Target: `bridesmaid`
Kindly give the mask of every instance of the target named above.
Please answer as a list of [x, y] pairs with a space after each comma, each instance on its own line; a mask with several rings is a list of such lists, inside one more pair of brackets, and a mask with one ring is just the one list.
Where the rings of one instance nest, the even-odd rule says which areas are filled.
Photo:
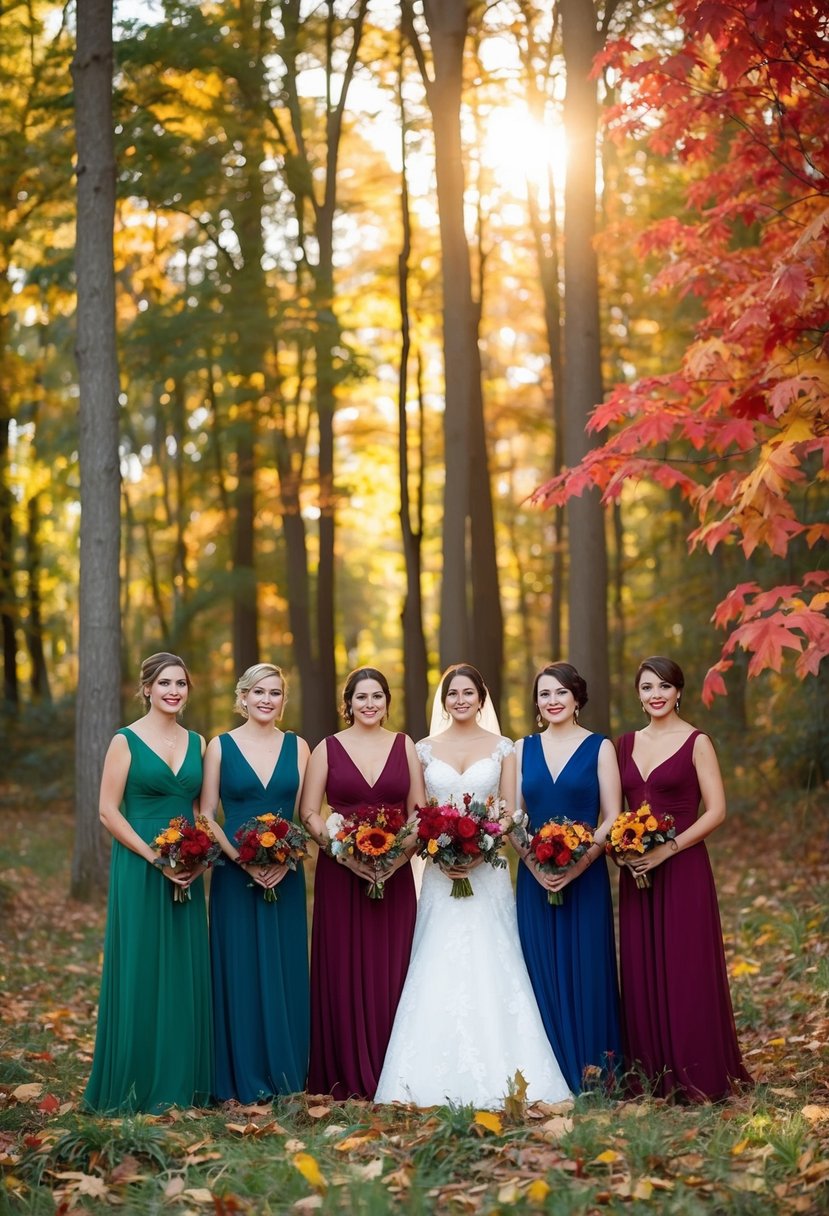
[[366, 886], [374, 871], [354, 858], [340, 856], [335, 862], [326, 851], [330, 840], [320, 810], [324, 797], [332, 809], [346, 813], [359, 806], [397, 806], [413, 817], [416, 805], [425, 800], [422, 772], [412, 741], [405, 734], [394, 734], [383, 727], [392, 701], [386, 676], [372, 667], [353, 670], [345, 684], [341, 711], [349, 725], [345, 730], [322, 741], [311, 756], [301, 800], [301, 819], [321, 847], [316, 868], [311, 954], [311, 1040], [308, 1091], [332, 1094], [336, 1099], [374, 1097], [409, 961], [416, 910], [414, 885], [408, 857], [403, 854], [394, 864], [382, 901], [368, 898]]
[[[710, 739], [678, 716], [684, 677], [679, 665], [666, 657], [651, 657], [641, 663], [634, 683], [649, 722], [645, 729], [621, 736], [617, 744], [624, 792], [629, 808], [636, 809], [646, 800], [655, 810], [675, 815], [677, 838], [623, 865], [620, 874], [620, 956], [626, 1064], [657, 1094], [694, 1102], [726, 1098], [738, 1083], [751, 1083], [741, 1059], [732, 1011], [715, 886], [704, 839], [725, 820], [725, 794], [716, 755]], [[633, 874], [650, 874], [652, 887], [643, 891], [636, 887]]]
[[[113, 837], [103, 969], [95, 1049], [91, 1075], [84, 1096], [85, 1107], [100, 1112], [159, 1112], [172, 1105], [205, 1105], [213, 1088], [208, 940], [203, 881], [195, 874], [158, 866], [151, 842], [175, 815], [192, 819], [202, 780], [203, 739], [194, 732], [185, 730], [176, 720], [186, 704], [191, 687], [190, 674], [180, 657], [163, 651], [142, 662], [139, 689], [146, 711], [143, 719], [116, 732], [105, 757], [99, 800], [100, 820]], [[190, 901], [173, 902], [173, 885], [192, 888]]]
[[[586, 683], [572, 664], [557, 661], [542, 668], [534, 681], [533, 700], [542, 733], [528, 736], [517, 744], [519, 783], [518, 798], [527, 810], [531, 835], [547, 820], [577, 819], [595, 829], [595, 843], [575, 866], [553, 875], [540, 872], [524, 852], [517, 880], [517, 911], [520, 938], [531, 981], [552, 1048], [570, 1088], [577, 1093], [585, 1086], [585, 1069], [600, 1069], [607, 1082], [618, 1068], [621, 1055], [618, 990], [612, 904], [603, 844], [621, 803], [620, 775], [610, 740], [579, 725], [579, 714], [588, 700]], [[547, 891], [566, 891], [563, 904], [554, 906], [547, 901]]]
[[[238, 864], [216, 868], [211, 881], [210, 936], [215, 1034], [215, 1096], [221, 1101], [235, 1099], [245, 1104], [304, 1089], [307, 1068], [309, 1007], [305, 879], [301, 866], [295, 872], [282, 864], [265, 867]], [[210, 820], [227, 856], [235, 863], [239, 856], [233, 835], [246, 819], [269, 812], [293, 819], [309, 754], [305, 741], [279, 728], [288, 690], [280, 667], [262, 662], [247, 669], [236, 684], [235, 710], [246, 720], [236, 728], [211, 740], [205, 756], [201, 811]], [[265, 902], [264, 890], [279, 887], [277, 902]], [[224, 830], [214, 822], [219, 800], [224, 810]]]

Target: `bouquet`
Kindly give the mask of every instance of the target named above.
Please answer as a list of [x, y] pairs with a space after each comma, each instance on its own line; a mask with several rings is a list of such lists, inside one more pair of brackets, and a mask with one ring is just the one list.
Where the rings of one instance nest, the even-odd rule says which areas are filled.
[[[152, 845], [162, 865], [173, 869], [180, 867], [185, 870], [221, 864], [221, 848], [212, 835], [209, 822], [205, 817], [198, 816], [194, 825], [184, 815], [172, 818], [168, 826], [154, 838]], [[172, 897], [174, 902], [182, 903], [191, 900], [191, 890], [172, 883]]]
[[[461, 809], [452, 803], [440, 804], [433, 798], [424, 806], [417, 808], [418, 822], [418, 855], [449, 867], [462, 866], [481, 856], [484, 862], [498, 868], [506, 867], [507, 861], [499, 855], [506, 836], [512, 831], [520, 830], [525, 818], [523, 812], [517, 811], [512, 822], [505, 827], [499, 817], [502, 806], [492, 795], [484, 801], [474, 800], [470, 794], [464, 794]], [[451, 895], [455, 898], [465, 898], [474, 894], [470, 880], [466, 877], [453, 879]]]
[[368, 884], [367, 893], [371, 899], [382, 899], [384, 895], [384, 881], [380, 875], [403, 853], [410, 831], [405, 814], [401, 808], [381, 806], [361, 806], [347, 814], [334, 811], [329, 816], [326, 825], [330, 840], [329, 851], [332, 858], [349, 855], [374, 867], [374, 879]]
[[[630, 853], [641, 855], [674, 838], [676, 833], [673, 815], [667, 814], [655, 815], [648, 802], [644, 802], [636, 811], [631, 810], [621, 813], [614, 822], [610, 831], [606, 848], [609, 854], [614, 854], [623, 859]], [[637, 888], [646, 889], [652, 885], [649, 874], [634, 875]]]
[[[265, 813], [245, 821], [236, 832], [234, 838], [239, 851], [238, 863], [266, 866], [277, 864], [296, 870], [300, 862], [306, 859], [308, 834], [302, 826], [273, 813]], [[264, 898], [266, 902], [276, 902], [278, 897], [275, 888], [264, 888]]]
[[[540, 872], [550, 873], [566, 869], [576, 864], [582, 858], [593, 843], [593, 832], [588, 826], [580, 822], [567, 820], [561, 821], [549, 820], [534, 835], [529, 845], [529, 855]], [[547, 890], [547, 903], [560, 907], [564, 901], [564, 892]]]

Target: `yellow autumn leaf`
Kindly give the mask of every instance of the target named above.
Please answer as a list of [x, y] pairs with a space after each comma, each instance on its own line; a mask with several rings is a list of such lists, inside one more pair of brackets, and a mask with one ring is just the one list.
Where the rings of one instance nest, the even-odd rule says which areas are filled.
[[743, 1152], [749, 1143], [748, 1139], [743, 1139], [731, 1147], [731, 1154], [736, 1156]]
[[527, 1189], [526, 1196], [529, 1201], [534, 1204], [540, 1204], [544, 1202], [551, 1189], [548, 1183], [542, 1179], [537, 1179], [531, 1183]]
[[610, 1149], [606, 1149], [595, 1158], [593, 1159], [595, 1163], [609, 1164], [620, 1160], [620, 1155], [617, 1151]]
[[631, 1197], [635, 1199], [648, 1200], [651, 1196], [654, 1188], [652, 1183], [647, 1179], [642, 1178], [637, 1181], [631, 1192]]
[[351, 1135], [334, 1146], [337, 1152], [348, 1152], [377, 1138], [378, 1133], [372, 1131]]
[[19, 1102], [26, 1102], [34, 1100], [40, 1097], [43, 1091], [43, 1084], [34, 1082], [19, 1085], [11, 1092], [11, 1097]]
[[474, 1116], [474, 1123], [498, 1135], [502, 1134], [502, 1121], [500, 1116], [490, 1111], [477, 1111]]
[[785, 1037], [776, 1037], [768, 1040], [766, 1046], [781, 1046], [785, 1045], [786, 1041]]
[[497, 1196], [497, 1203], [509, 1206], [517, 1203], [521, 1197], [521, 1190], [515, 1182], [508, 1182], [500, 1187]]
[[745, 975], [753, 975], [759, 973], [760, 969], [759, 965], [750, 962], [746, 960], [736, 960], [731, 967], [731, 975], [736, 978]]
[[324, 1191], [328, 1185], [315, 1159], [311, 1154], [304, 1152], [299, 1152], [292, 1158], [293, 1164], [311, 1186], [315, 1189]]

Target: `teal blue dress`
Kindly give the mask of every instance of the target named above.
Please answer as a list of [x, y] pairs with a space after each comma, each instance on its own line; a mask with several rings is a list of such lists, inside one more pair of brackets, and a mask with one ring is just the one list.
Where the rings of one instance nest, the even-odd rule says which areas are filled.
[[[277, 902], [266, 902], [260, 885], [249, 886], [250, 879], [240, 866], [230, 863], [213, 870], [210, 898], [210, 937], [215, 1035], [215, 1096], [222, 1101], [234, 1099], [244, 1103], [304, 1089], [307, 1069], [309, 1030], [309, 990], [305, 882], [302, 866], [286, 875], [277, 888]], [[253, 816], [270, 812], [292, 819], [299, 782], [296, 735], [286, 732], [277, 762], [267, 785], [263, 785], [230, 734], [221, 735], [220, 797], [225, 816], [224, 829], [231, 843], [240, 825]]]
[[[190, 885], [190, 901], [173, 902], [174, 886], [159, 869], [118, 841], [113, 839], [100, 998], [93, 1065], [83, 1101], [84, 1108], [105, 1114], [140, 1112], [156, 1114], [171, 1106], [206, 1106], [212, 1092], [213, 1039], [211, 1022], [208, 938], [203, 877], [199, 877]], [[131, 755], [121, 811], [140, 838], [149, 844], [178, 815], [193, 821], [193, 807], [202, 783], [200, 736], [190, 731], [187, 750], [179, 770], [174, 772], [148, 744], [129, 728], [122, 729]]]
[[[578, 1093], [583, 1087], [584, 1069], [590, 1067], [600, 1068], [608, 1082], [619, 1069], [621, 1058], [619, 1001], [612, 904], [606, 863], [599, 859], [565, 888], [563, 905], [549, 905], [546, 891], [523, 864], [519, 867], [516, 898], [519, 932], [527, 968], [550, 1043], [571, 1091]], [[521, 789], [533, 833], [549, 820], [573, 819], [596, 827], [599, 813], [598, 755], [605, 737], [594, 733], [585, 738], [554, 781], [545, 759], [540, 734], [523, 739]]]

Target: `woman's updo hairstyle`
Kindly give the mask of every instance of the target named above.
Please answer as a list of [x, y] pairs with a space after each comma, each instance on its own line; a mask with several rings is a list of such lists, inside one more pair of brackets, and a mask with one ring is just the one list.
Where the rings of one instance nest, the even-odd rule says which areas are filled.
[[569, 663], [560, 661], [547, 664], [537, 672], [534, 682], [532, 696], [534, 713], [538, 711], [538, 688], [540, 680], [543, 676], [552, 676], [564, 687], [573, 694], [577, 706], [580, 711], [588, 702], [588, 692], [586, 682], [575, 667]]
[[342, 695], [342, 700], [339, 710], [340, 714], [349, 724], [353, 724], [354, 718], [352, 707], [352, 700], [357, 685], [361, 680], [370, 679], [379, 683], [386, 699], [386, 715], [389, 711], [391, 702], [391, 694], [387, 679], [380, 671], [372, 667], [359, 667], [351, 672], [346, 679]]
[[283, 696], [283, 708], [287, 697], [287, 684], [284, 674], [279, 666], [269, 663], [259, 663], [250, 667], [239, 677], [235, 689], [234, 711], [247, 719], [249, 715], [243, 699], [243, 694], [247, 693], [261, 681], [268, 678], [277, 678], [281, 681]]
[[187, 683], [188, 693], [192, 690], [192, 680], [188, 669], [182, 658], [170, 652], [158, 652], [144, 659], [141, 664], [137, 695], [143, 702], [145, 710], [149, 709], [150, 699], [145, 689], [152, 686], [160, 674], [166, 667], [175, 666], [179, 667], [184, 671]]
[[645, 671], [650, 671], [661, 680], [667, 682], [681, 692], [684, 688], [685, 681], [683, 672], [679, 665], [669, 658], [662, 656], [653, 656], [643, 660], [640, 664], [635, 677], [634, 688], [638, 691], [641, 678]]
[[461, 662], [450, 666], [441, 677], [441, 688], [440, 692], [441, 704], [445, 710], [446, 698], [453, 680], [458, 677], [466, 678], [475, 686], [482, 708], [487, 699], [488, 692], [481, 673], [471, 664]]

